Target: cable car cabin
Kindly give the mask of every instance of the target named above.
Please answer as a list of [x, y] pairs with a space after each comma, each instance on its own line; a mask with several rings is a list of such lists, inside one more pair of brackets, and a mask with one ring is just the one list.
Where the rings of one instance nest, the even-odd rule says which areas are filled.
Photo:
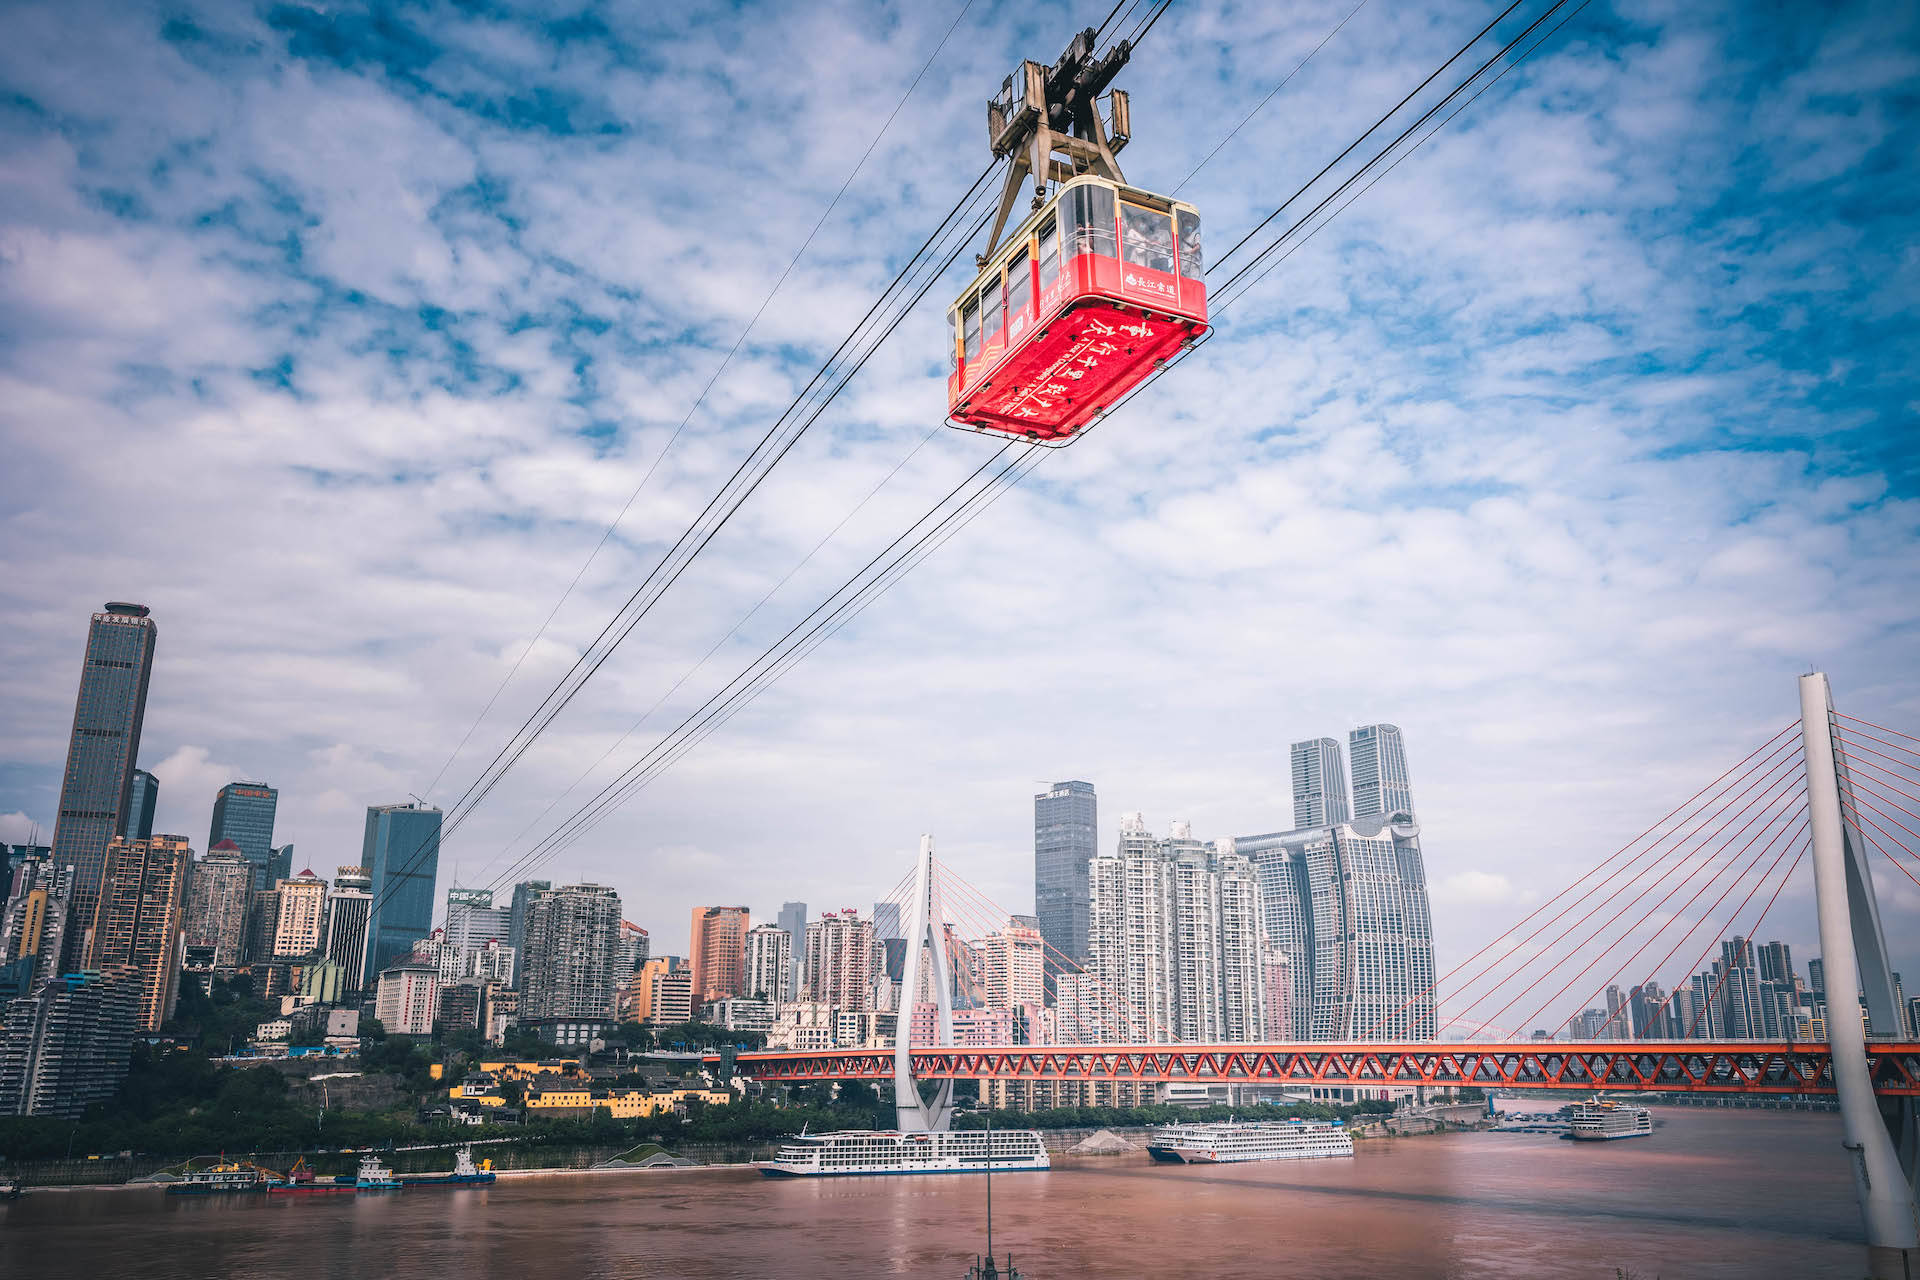
[[949, 413], [952, 425], [1060, 446], [1208, 328], [1198, 214], [1191, 206], [1090, 175], [1068, 180], [996, 253], [984, 272], [950, 309]]

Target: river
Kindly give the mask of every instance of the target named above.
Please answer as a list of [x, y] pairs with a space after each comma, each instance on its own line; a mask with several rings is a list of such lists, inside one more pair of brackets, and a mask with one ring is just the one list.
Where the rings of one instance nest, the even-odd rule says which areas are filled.
[[[1858, 1277], [1865, 1269], [1859, 1217], [1834, 1114], [1657, 1107], [1660, 1126], [1649, 1139], [1579, 1145], [1543, 1135], [1452, 1133], [1361, 1143], [1354, 1159], [1189, 1167], [1152, 1165], [1144, 1155], [1056, 1158], [1054, 1171], [994, 1178], [996, 1252], [1010, 1249], [1027, 1280], [1135, 1280], [1139, 1277], [1615, 1278], [1616, 1269], [1644, 1280]], [[231, 1276], [260, 1280], [597, 1277], [699, 1280], [895, 1276], [958, 1279], [983, 1240], [985, 1184], [979, 1176], [770, 1180], [745, 1167], [505, 1179], [490, 1188], [358, 1196], [185, 1198], [146, 1189], [40, 1191], [0, 1208], [0, 1276], [184, 1280]]]

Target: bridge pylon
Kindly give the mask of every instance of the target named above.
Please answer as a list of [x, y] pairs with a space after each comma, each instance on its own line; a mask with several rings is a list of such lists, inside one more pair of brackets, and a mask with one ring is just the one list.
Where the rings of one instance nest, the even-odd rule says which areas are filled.
[[917, 1000], [923, 948], [930, 968], [929, 979], [936, 1008], [935, 1043], [948, 1048], [954, 1044], [951, 1003], [952, 986], [933, 864], [933, 838], [923, 834], [915, 874], [915, 884], [906, 931], [906, 951], [895, 1026], [894, 1079], [897, 1127], [904, 1132], [941, 1132], [951, 1128], [954, 1079], [938, 1080], [930, 1099], [922, 1093], [912, 1070], [912, 1012]]
[[[1920, 1207], [1916, 1203], [1916, 1171], [1920, 1161], [1920, 1126], [1913, 1098], [1876, 1097], [1864, 1047], [1869, 1028], [1877, 1040], [1905, 1039], [1864, 841], [1857, 826], [1851, 784], [1835, 740], [1836, 726], [1829, 683], [1824, 672], [1800, 676], [1801, 721], [1821, 949], [1827, 975], [1828, 1031], [1832, 1071], [1842, 1113], [1844, 1136], [1865, 1224], [1873, 1280], [1920, 1280]], [[1853, 985], [1856, 979], [1866, 998], [1866, 1019], [1854, 1016]]]

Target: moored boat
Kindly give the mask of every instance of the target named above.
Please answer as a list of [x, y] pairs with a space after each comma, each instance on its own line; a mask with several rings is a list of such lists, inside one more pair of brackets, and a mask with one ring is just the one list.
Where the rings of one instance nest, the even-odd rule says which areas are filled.
[[1322, 1121], [1297, 1119], [1281, 1121], [1191, 1123], [1162, 1126], [1151, 1133], [1146, 1149], [1156, 1161], [1171, 1163], [1221, 1163], [1353, 1156], [1353, 1137], [1340, 1125]]
[[400, 1190], [403, 1185], [376, 1155], [368, 1154], [361, 1159], [354, 1181], [355, 1189], [370, 1191]]
[[301, 1157], [289, 1171], [285, 1181], [268, 1186], [268, 1194], [306, 1194], [352, 1192], [356, 1190], [355, 1178], [349, 1174], [329, 1177], [318, 1177], [312, 1168]]
[[1604, 1141], [1652, 1135], [1653, 1127], [1651, 1111], [1646, 1108], [1613, 1101], [1604, 1101], [1596, 1098], [1575, 1107], [1572, 1112], [1569, 1137], [1577, 1141]]
[[996, 1130], [928, 1132], [852, 1130], [800, 1135], [789, 1139], [760, 1170], [768, 1177], [784, 1177], [1007, 1172], [1050, 1169], [1050, 1159], [1036, 1130]]
[[223, 1160], [207, 1168], [186, 1170], [180, 1181], [169, 1184], [166, 1189], [170, 1195], [211, 1195], [256, 1193], [265, 1191], [277, 1181], [268, 1172], [250, 1164]]
[[398, 1180], [404, 1187], [451, 1187], [490, 1184], [496, 1180], [496, 1175], [491, 1169], [491, 1160], [484, 1161], [480, 1166], [475, 1166], [470, 1146], [457, 1149], [454, 1170], [446, 1174], [400, 1175]]

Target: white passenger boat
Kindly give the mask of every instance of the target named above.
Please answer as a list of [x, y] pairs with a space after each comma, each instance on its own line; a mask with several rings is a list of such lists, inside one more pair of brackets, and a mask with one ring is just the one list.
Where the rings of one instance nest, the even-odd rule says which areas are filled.
[[1576, 1141], [1603, 1141], [1652, 1135], [1653, 1128], [1652, 1115], [1649, 1109], [1617, 1102], [1594, 1099], [1573, 1108], [1569, 1136]]
[[1273, 1122], [1226, 1122], [1179, 1124], [1157, 1128], [1148, 1139], [1147, 1151], [1157, 1161], [1175, 1163], [1222, 1163], [1265, 1160], [1304, 1159], [1353, 1156], [1353, 1139], [1342, 1126], [1328, 1122], [1298, 1119]]
[[788, 1139], [760, 1170], [770, 1177], [1007, 1172], [1050, 1169], [1050, 1160], [1038, 1132], [995, 1129], [923, 1133], [913, 1132], [854, 1130], [801, 1135]]

